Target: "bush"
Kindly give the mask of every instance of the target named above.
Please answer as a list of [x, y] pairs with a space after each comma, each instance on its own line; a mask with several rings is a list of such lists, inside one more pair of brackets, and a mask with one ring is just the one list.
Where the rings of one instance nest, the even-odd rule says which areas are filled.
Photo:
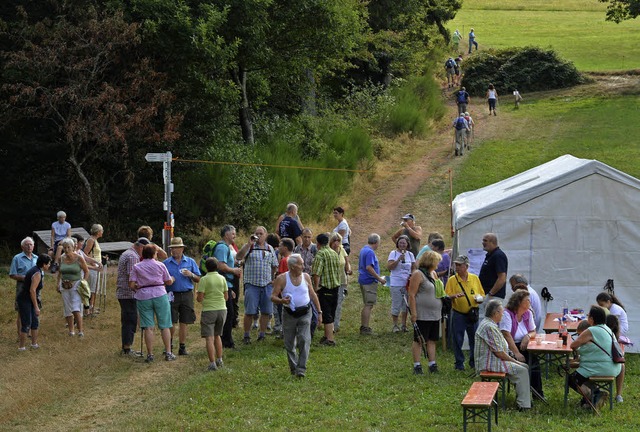
[[535, 47], [525, 47], [521, 48], [511, 48], [500, 50], [489, 50], [475, 54], [467, 59], [463, 64], [464, 76], [462, 84], [470, 94], [477, 96], [484, 96], [489, 83], [493, 83], [499, 94], [509, 94], [516, 88], [521, 92], [528, 92], [557, 89], [573, 86], [584, 82], [584, 78], [571, 62], [562, 59], [552, 50], [545, 50]]

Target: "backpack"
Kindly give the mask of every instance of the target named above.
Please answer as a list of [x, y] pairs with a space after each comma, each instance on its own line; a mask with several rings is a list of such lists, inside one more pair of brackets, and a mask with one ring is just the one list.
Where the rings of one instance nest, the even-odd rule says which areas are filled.
[[455, 66], [455, 61], [451, 58], [449, 58], [445, 63], [445, 67], [448, 69], [456, 67]]
[[[444, 289], [442, 287], [442, 282], [440, 279], [434, 280], [423, 267], [419, 269], [426, 279], [433, 283], [435, 287], [436, 294], [436, 298], [440, 299], [442, 304], [441, 307], [441, 318], [443, 319], [449, 316], [451, 312], [452, 308], [452, 300], [449, 296], [444, 293]], [[438, 297], [438, 291], [442, 290], [441, 294], [440, 292], [441, 297]], [[440, 285], [440, 290], [438, 286], [438, 285]]]
[[455, 126], [456, 130], [460, 130], [465, 129], [465, 121], [464, 117], [458, 117]]
[[207, 259], [214, 256], [214, 252], [216, 247], [219, 243], [214, 240], [209, 240], [203, 248], [199, 267], [203, 276], [207, 274], [206, 266], [205, 264]]
[[457, 94], [457, 102], [460, 103], [466, 103], [467, 99], [466, 92], [461, 90]]

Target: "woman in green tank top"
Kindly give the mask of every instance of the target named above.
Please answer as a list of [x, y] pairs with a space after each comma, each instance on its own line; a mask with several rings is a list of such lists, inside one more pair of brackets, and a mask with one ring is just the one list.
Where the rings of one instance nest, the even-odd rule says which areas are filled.
[[67, 322], [70, 336], [75, 336], [74, 325], [74, 318], [78, 328], [78, 337], [84, 337], [82, 310], [82, 300], [77, 288], [80, 281], [88, 279], [89, 275], [89, 271], [85, 261], [82, 256], [75, 252], [75, 246], [74, 241], [70, 238], [66, 238], [60, 242], [64, 253], [61, 258], [57, 281], [58, 290], [61, 294], [63, 302], [64, 315]]

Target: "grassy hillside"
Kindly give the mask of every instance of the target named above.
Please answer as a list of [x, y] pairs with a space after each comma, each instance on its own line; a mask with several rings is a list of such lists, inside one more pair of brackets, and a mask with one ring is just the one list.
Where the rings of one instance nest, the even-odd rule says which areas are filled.
[[448, 26], [451, 31], [458, 29], [464, 36], [459, 48], [466, 53], [467, 47], [467, 35], [471, 27], [475, 29], [476, 39], [482, 49], [486, 47], [502, 48], [516, 46], [537, 45], [543, 47], [552, 47], [563, 57], [574, 62], [580, 71], [608, 71], [634, 69], [640, 68], [640, 39], [637, 32], [638, 20], [632, 20], [617, 24], [605, 21], [605, 5], [596, 0], [546, 1], [541, 0], [526, 2], [512, 0], [497, 1], [466, 0], [461, 11]]

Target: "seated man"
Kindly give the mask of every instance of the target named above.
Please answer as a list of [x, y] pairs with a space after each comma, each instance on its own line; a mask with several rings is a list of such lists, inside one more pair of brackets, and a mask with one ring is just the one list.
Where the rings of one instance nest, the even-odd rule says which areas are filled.
[[508, 345], [498, 326], [504, 311], [502, 304], [498, 298], [488, 302], [485, 309], [485, 318], [481, 321], [475, 334], [475, 366], [478, 373], [483, 371], [504, 372], [516, 388], [516, 402], [520, 411], [531, 409], [531, 400], [529, 374], [527, 365], [511, 357], [508, 353]]

